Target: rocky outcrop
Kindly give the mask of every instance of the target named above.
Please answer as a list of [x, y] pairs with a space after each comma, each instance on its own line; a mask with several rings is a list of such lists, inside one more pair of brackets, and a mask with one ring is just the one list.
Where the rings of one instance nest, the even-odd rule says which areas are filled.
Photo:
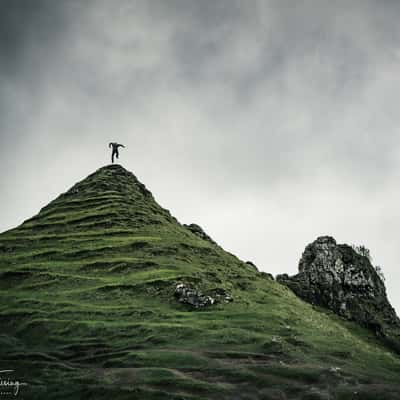
[[251, 267], [256, 271], [259, 272], [258, 268], [257, 267], [254, 263], [250, 261], [246, 261], [245, 264]]
[[184, 224], [183, 226], [189, 230], [194, 234], [202, 239], [206, 240], [214, 244], [216, 244], [216, 242], [208, 235], [206, 233], [200, 226], [196, 224], [192, 224], [188, 225]]
[[274, 280], [274, 278], [272, 274], [264, 271], [259, 271], [258, 267], [252, 262], [250, 261], [246, 261], [245, 264], [250, 267], [257, 272], [264, 278], [268, 279], [269, 280]]
[[262, 271], [261, 270], [260, 275], [264, 278], [265, 278], [269, 280], [274, 280], [274, 276], [270, 273], [269, 273]]
[[187, 304], [195, 308], [201, 308], [209, 306], [214, 304], [221, 303], [228, 303], [234, 300], [223, 288], [217, 288], [213, 289], [210, 293], [206, 295], [197, 289], [190, 285], [185, 283], [178, 283], [175, 288], [174, 296], [176, 297], [178, 301], [182, 303]]
[[359, 254], [350, 246], [342, 244], [337, 244], [334, 238], [325, 235], [307, 246], [299, 262], [299, 273], [291, 277], [285, 274], [276, 276], [278, 281], [292, 289], [294, 293], [303, 299], [313, 304], [328, 308], [346, 319], [355, 321], [371, 329], [400, 353], [400, 321], [388, 300], [384, 283], [367, 257]]

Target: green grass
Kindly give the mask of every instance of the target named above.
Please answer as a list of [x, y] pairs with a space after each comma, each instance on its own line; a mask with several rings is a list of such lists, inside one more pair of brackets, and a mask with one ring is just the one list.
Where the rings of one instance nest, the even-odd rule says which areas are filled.
[[[371, 332], [300, 300], [287, 288], [267, 278], [218, 246], [199, 238], [175, 220], [134, 177], [118, 166], [109, 166], [99, 170], [48, 205], [40, 213], [17, 228], [0, 235], [0, 369], [15, 369], [19, 379], [29, 383], [22, 398], [53, 399], [98, 399], [114, 397], [120, 399], [328, 399], [400, 398], [400, 359], [380, 342]], [[196, 310], [177, 302], [173, 295], [175, 283], [182, 281], [191, 283], [204, 292], [223, 287], [233, 296], [234, 302]]]

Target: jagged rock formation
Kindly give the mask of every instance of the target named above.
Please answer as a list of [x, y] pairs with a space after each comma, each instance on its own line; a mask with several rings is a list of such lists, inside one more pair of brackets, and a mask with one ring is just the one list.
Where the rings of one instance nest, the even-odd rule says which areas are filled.
[[350, 246], [343, 244], [337, 244], [334, 238], [325, 235], [307, 246], [299, 263], [299, 273], [291, 278], [287, 275], [278, 275], [277, 280], [290, 288], [301, 298], [313, 304], [328, 308], [344, 318], [355, 321], [362, 325], [372, 329], [377, 335], [382, 337], [393, 347], [400, 352], [400, 321], [387, 298], [384, 283], [367, 257], [359, 254]]

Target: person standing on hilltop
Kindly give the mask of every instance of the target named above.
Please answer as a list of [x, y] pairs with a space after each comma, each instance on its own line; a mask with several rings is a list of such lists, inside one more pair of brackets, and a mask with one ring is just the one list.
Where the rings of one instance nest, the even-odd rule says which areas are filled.
[[125, 148], [125, 146], [116, 142], [113, 142], [109, 143], [109, 148], [113, 147], [112, 148], [112, 154], [111, 159], [113, 164], [114, 162], [114, 157], [115, 155], [118, 160], [119, 156], [119, 152], [118, 148], [121, 147]]

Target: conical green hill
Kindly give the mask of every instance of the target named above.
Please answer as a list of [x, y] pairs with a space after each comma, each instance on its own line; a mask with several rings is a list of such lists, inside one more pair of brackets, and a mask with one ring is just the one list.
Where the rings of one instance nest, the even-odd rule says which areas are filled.
[[78, 183], [20, 226], [0, 235], [0, 370], [13, 369], [16, 378], [29, 384], [20, 388], [20, 398], [30, 399], [322, 399], [400, 399], [400, 358], [376, 338], [373, 333], [330, 312], [302, 301], [290, 290], [218, 246], [198, 227], [182, 225], [166, 210], [159, 206], [149, 191], [134, 175], [117, 164], [102, 168]]

